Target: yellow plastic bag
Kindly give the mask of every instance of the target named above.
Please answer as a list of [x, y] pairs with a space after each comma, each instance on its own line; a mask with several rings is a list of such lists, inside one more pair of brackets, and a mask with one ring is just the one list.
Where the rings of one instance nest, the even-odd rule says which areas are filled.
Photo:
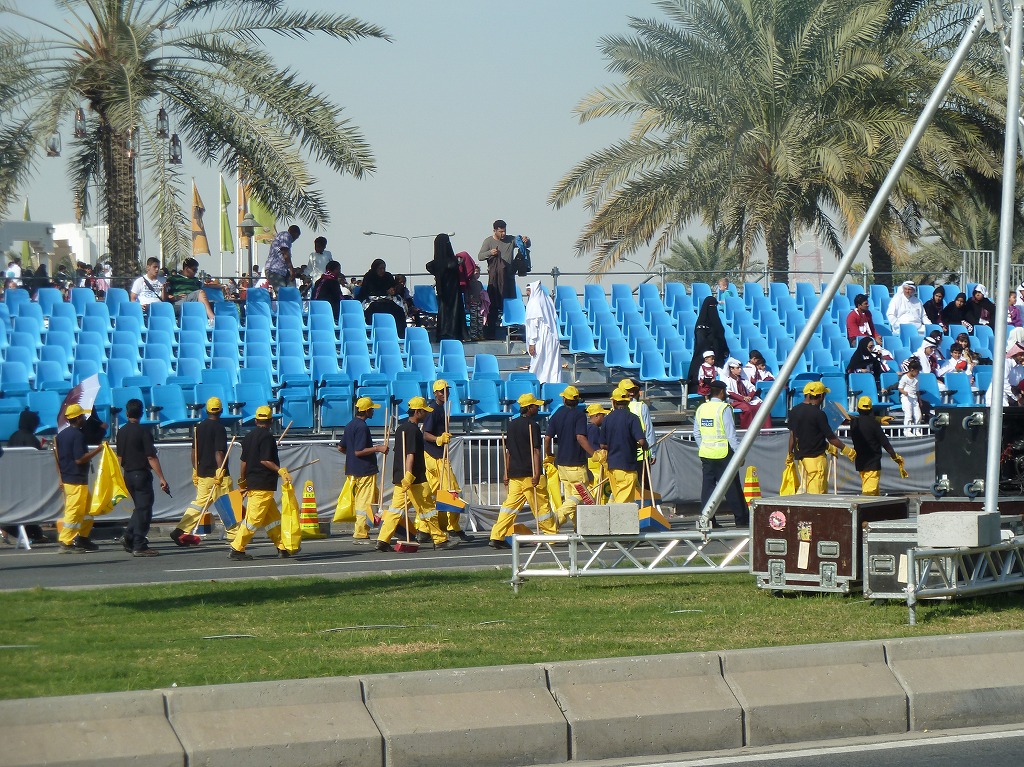
[[787, 461], [782, 474], [779, 495], [782, 496], [796, 494], [799, 486], [799, 480], [796, 470], [795, 463]]
[[355, 521], [354, 499], [353, 487], [351, 478], [346, 478], [346, 481], [340, 493], [337, 501], [336, 510], [333, 518], [333, 522], [338, 523]]
[[301, 530], [299, 516], [299, 506], [292, 483], [284, 483], [282, 487], [281, 520], [281, 546], [292, 553], [298, 551], [301, 544]]
[[561, 507], [563, 502], [562, 498], [560, 482], [557, 466], [549, 463], [544, 465], [544, 475], [547, 480], [547, 486], [550, 504], [553, 509], [557, 509]]
[[94, 517], [106, 514], [112, 511], [116, 504], [129, 497], [120, 465], [116, 455], [108, 443], [104, 443], [98, 470], [96, 482], [92, 492], [90, 514]]

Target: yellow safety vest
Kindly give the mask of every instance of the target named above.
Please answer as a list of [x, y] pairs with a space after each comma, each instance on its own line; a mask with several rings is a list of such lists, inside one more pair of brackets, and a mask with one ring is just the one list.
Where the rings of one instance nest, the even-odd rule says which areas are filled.
[[726, 434], [724, 423], [724, 413], [731, 409], [724, 401], [716, 400], [710, 400], [700, 405], [694, 416], [698, 423], [701, 440], [698, 455], [703, 458], [716, 459], [725, 459], [728, 455], [729, 444]]

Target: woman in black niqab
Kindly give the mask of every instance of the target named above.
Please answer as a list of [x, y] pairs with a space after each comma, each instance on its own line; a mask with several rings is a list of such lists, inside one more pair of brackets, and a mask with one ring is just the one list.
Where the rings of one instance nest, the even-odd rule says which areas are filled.
[[696, 381], [697, 371], [701, 364], [703, 353], [708, 350], [714, 351], [716, 360], [721, 364], [731, 356], [725, 338], [724, 328], [718, 310], [716, 298], [709, 296], [704, 299], [700, 308], [694, 330], [694, 340], [693, 355], [687, 377], [691, 381]]
[[427, 264], [427, 270], [434, 276], [438, 305], [437, 325], [436, 332], [438, 341], [445, 339], [464, 340], [466, 333], [466, 314], [459, 276], [459, 261], [454, 252], [449, 236], [443, 233], [436, 236], [434, 242], [434, 259]]

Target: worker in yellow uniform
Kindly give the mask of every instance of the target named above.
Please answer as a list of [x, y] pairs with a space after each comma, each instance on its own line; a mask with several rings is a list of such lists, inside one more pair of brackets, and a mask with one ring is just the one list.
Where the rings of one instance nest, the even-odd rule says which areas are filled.
[[647, 450], [649, 446], [639, 417], [629, 410], [629, 404], [632, 400], [629, 391], [617, 388], [612, 394], [613, 411], [604, 418], [603, 427], [604, 442], [601, 447], [606, 452], [612, 503], [630, 503], [635, 502], [639, 488], [639, 473], [641, 466], [638, 456], [642, 455], [638, 450]]
[[543, 463], [556, 465], [558, 477], [561, 483], [563, 504], [555, 511], [558, 527], [568, 520], [575, 524], [576, 510], [580, 497], [577, 486], [587, 484], [587, 462], [600, 448], [600, 444], [592, 445], [588, 439], [586, 414], [579, 406], [580, 394], [575, 386], [567, 386], [561, 393], [563, 404], [549, 417], [544, 439], [546, 457]]
[[90, 461], [104, 449], [102, 443], [92, 450], [88, 449], [83, 430], [86, 423], [86, 411], [75, 402], [66, 408], [65, 415], [69, 425], [58, 433], [54, 442], [59, 472], [59, 479], [64, 497], [64, 515], [59, 537], [60, 553], [80, 553], [97, 551], [99, 547], [90, 538], [93, 519], [88, 513], [90, 503], [88, 481]]
[[242, 561], [254, 559], [244, 550], [259, 528], [264, 526], [268, 536], [277, 548], [277, 555], [281, 558], [287, 558], [293, 555], [281, 545], [281, 514], [275, 499], [279, 478], [288, 483], [293, 482], [287, 468], [280, 465], [277, 442], [271, 431], [272, 410], [266, 405], [257, 408], [255, 414], [256, 427], [244, 437], [241, 448], [241, 463], [238, 487], [247, 493], [247, 503], [245, 517], [232, 541], [229, 559]]
[[861, 396], [857, 404], [857, 415], [851, 419], [849, 432], [856, 454], [855, 465], [861, 477], [863, 495], [876, 496], [880, 495], [879, 485], [881, 469], [881, 458], [883, 450], [896, 462], [902, 477], [907, 477], [903, 457], [896, 453], [877, 418], [873, 414], [873, 402], [869, 396]]
[[520, 415], [509, 422], [505, 443], [504, 457], [505, 463], [503, 482], [509, 490], [499, 512], [498, 518], [492, 529], [488, 543], [491, 548], [500, 549], [512, 548], [504, 539], [513, 532], [518, 511], [528, 503], [536, 519], [538, 530], [541, 534], [552, 535], [558, 533], [553, 512], [550, 508], [546, 479], [541, 471], [541, 432], [536, 420], [539, 409], [544, 403], [529, 392], [518, 397]]
[[[432, 411], [428, 413], [423, 423], [423, 432], [427, 481], [436, 501], [441, 491], [455, 496], [461, 493], [461, 489], [454, 475], [450, 462], [445, 454], [445, 447], [450, 443], [451, 435], [448, 431], [446, 410], [450, 391], [449, 383], [443, 379], [439, 379], [433, 383], [434, 403]], [[461, 529], [461, 514], [442, 511], [438, 509], [438, 528], [464, 542], [475, 540]], [[419, 539], [424, 543], [430, 541]]]
[[790, 432], [787, 465], [797, 460], [805, 490], [808, 494], [825, 494], [827, 490], [827, 451], [829, 443], [853, 462], [857, 457], [854, 449], [845, 445], [834, 433], [822, 408], [825, 394], [831, 391], [817, 380], [806, 384], [803, 389], [804, 401], [791, 409], [788, 416], [788, 427]]
[[[709, 383], [710, 390], [709, 399], [699, 405], [694, 415], [693, 432], [702, 466], [701, 505], [705, 506], [719, 483], [732, 456], [740, 445], [736, 432], [732, 407], [725, 401], [727, 386], [724, 382], [716, 380]], [[742, 494], [737, 473], [729, 483], [726, 500], [731, 509], [737, 527], [747, 527], [749, 523], [749, 511]]]
[[231, 491], [231, 481], [225, 460], [228, 444], [226, 428], [221, 421], [222, 403], [218, 397], [210, 397], [205, 406], [207, 417], [195, 427], [192, 455], [193, 467], [192, 479], [196, 489], [196, 495], [174, 530], [170, 534], [170, 538], [179, 546], [198, 546], [202, 540], [192, 532], [200, 522], [203, 513], [218, 496]]

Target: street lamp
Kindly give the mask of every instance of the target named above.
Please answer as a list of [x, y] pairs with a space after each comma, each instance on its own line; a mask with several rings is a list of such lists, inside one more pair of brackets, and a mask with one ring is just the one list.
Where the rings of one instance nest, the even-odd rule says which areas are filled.
[[[411, 236], [371, 231], [364, 231], [363, 234], [367, 236], [379, 236], [403, 239], [407, 241], [409, 253], [409, 273], [411, 277], [413, 271], [412, 250], [412, 239], [419, 239], [436, 237], [436, 234], [419, 235]], [[448, 233], [448, 237], [454, 237], [455, 231]]]

